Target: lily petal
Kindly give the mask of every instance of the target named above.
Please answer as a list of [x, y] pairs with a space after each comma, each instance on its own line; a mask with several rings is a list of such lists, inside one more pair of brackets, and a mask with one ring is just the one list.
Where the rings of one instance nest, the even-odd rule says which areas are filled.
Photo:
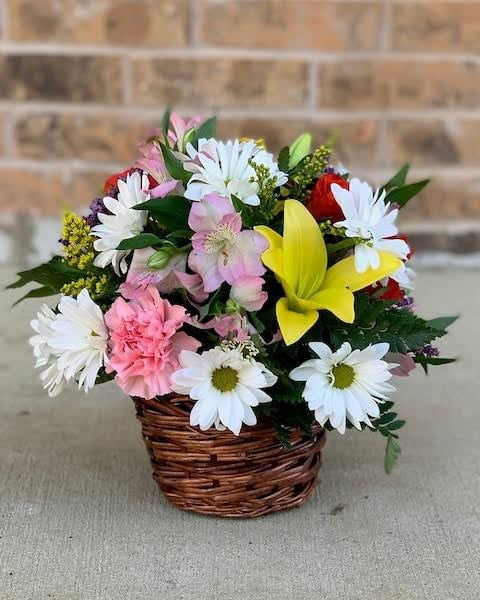
[[347, 323], [353, 323], [355, 315], [354, 310], [354, 295], [348, 288], [327, 288], [319, 291], [307, 300], [302, 301], [302, 305], [309, 305], [308, 307], [316, 310], [325, 309], [331, 312], [341, 320]]
[[280, 329], [286, 345], [291, 345], [300, 339], [315, 323], [318, 319], [318, 312], [315, 310], [307, 310], [304, 312], [298, 312], [292, 311], [289, 307], [289, 302], [287, 298], [282, 298], [277, 302], [276, 309], [276, 314]]
[[327, 270], [322, 286], [323, 289], [328, 288], [335, 288], [346, 287], [352, 292], [360, 290], [376, 282], [393, 273], [402, 266], [402, 261], [390, 253], [383, 252], [379, 252], [380, 258], [380, 264], [378, 269], [369, 268], [363, 273], [358, 273], [355, 267], [355, 257], [351, 256], [340, 261]]
[[320, 289], [326, 270], [327, 262], [327, 254], [323, 236], [316, 221], [313, 216], [302, 203], [296, 200], [286, 200], [284, 206], [283, 264], [284, 268], [284, 278], [299, 297], [307, 298]]

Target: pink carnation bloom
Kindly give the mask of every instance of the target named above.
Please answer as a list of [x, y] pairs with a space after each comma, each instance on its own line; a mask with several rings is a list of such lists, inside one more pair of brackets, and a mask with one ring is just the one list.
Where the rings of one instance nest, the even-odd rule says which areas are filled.
[[261, 254], [268, 248], [268, 243], [263, 236], [252, 230], [242, 230], [241, 215], [236, 212], [230, 200], [217, 194], [208, 194], [201, 200], [192, 204], [189, 217], [189, 226], [195, 232], [192, 238], [192, 245], [193, 249], [189, 256], [189, 266], [202, 277], [205, 291], [210, 292], [217, 290], [224, 281], [232, 285], [236, 279], [246, 276], [258, 277], [266, 273], [261, 261]]
[[117, 299], [105, 316], [105, 321], [109, 330], [109, 359], [107, 372], [116, 372], [115, 381], [123, 391], [129, 395], [149, 399], [172, 392], [170, 381], [172, 373], [179, 368], [178, 356], [182, 350], [196, 351], [201, 345], [196, 339], [179, 330], [188, 318], [183, 307], [171, 304], [166, 300], [161, 298], [157, 289], [150, 285], [141, 297], [128, 302], [121, 298]]
[[160, 292], [164, 294], [170, 293], [177, 289], [186, 289], [193, 300], [199, 303], [203, 302], [208, 298], [208, 294], [204, 291], [201, 277], [197, 274], [190, 274], [186, 272], [187, 254], [179, 254], [172, 257], [166, 266], [161, 269], [155, 269], [148, 266], [148, 260], [155, 252], [153, 248], [135, 249], [125, 283], [120, 285], [120, 292], [124, 298], [131, 299], [137, 298], [143, 294], [148, 286], [152, 285]]

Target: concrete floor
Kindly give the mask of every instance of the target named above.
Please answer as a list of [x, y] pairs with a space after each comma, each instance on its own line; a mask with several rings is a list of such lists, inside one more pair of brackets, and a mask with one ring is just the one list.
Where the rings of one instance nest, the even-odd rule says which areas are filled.
[[[271, 600], [303, 599], [382, 600], [442, 599], [477, 600], [480, 596], [480, 395], [478, 386], [480, 323], [480, 272], [421, 272], [417, 284], [418, 309], [427, 316], [462, 312], [463, 318], [452, 327], [452, 335], [441, 344], [445, 355], [460, 355], [459, 364], [433, 370], [427, 379], [420, 371], [408, 379], [398, 379], [398, 409], [408, 422], [401, 434], [402, 456], [391, 476], [383, 474], [383, 439], [369, 432], [329, 435], [319, 489], [305, 507], [251, 521], [229, 521], [183, 513], [165, 503], [154, 485], [131, 401], [111, 384], [99, 387], [87, 396], [74, 390], [52, 400], [44, 394], [32, 369], [32, 357], [27, 344], [29, 321], [39, 303], [31, 300], [10, 312], [13, 293], [1, 293], [0, 400], [0, 599], [5, 600], [170, 600]], [[11, 281], [13, 270], [0, 269], [0, 283]]]

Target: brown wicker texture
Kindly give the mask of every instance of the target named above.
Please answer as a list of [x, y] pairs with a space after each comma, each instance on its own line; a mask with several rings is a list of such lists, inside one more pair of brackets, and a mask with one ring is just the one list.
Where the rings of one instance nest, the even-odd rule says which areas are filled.
[[153, 468], [153, 477], [169, 501], [179, 508], [205, 514], [227, 517], [254, 517], [303, 504], [315, 487], [321, 462], [321, 450], [325, 441], [325, 430], [316, 425], [313, 438], [306, 438], [297, 430], [293, 431], [289, 448], [283, 448], [278, 440], [274, 429], [267, 421], [252, 427], [243, 427], [240, 435], [236, 436], [229, 431], [218, 431], [213, 428], [205, 432], [189, 425], [189, 417], [193, 402], [187, 397], [173, 395], [159, 400], [147, 400], [133, 398]]

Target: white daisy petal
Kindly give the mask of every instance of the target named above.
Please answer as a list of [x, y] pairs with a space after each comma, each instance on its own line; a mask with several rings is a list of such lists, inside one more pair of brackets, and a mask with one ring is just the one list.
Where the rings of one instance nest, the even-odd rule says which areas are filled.
[[392, 365], [382, 359], [389, 350], [389, 345], [384, 343], [371, 345], [362, 350], [353, 349], [347, 341], [334, 353], [324, 343], [310, 343], [311, 348], [320, 358], [306, 361], [289, 374], [294, 381], [306, 381], [303, 396], [310, 409], [314, 411], [316, 420], [322, 425], [329, 421], [331, 426], [343, 434], [345, 432], [347, 419], [356, 429], [361, 429], [361, 423], [371, 424], [369, 417], [378, 418], [380, 414], [378, 403], [388, 399], [388, 394], [396, 389], [387, 382], [392, 376], [390, 372]]
[[192, 426], [199, 425], [202, 430], [207, 429], [213, 425], [218, 429], [227, 428], [237, 435], [240, 433], [242, 423], [253, 426], [257, 421], [256, 416], [251, 407], [261, 403], [270, 402], [271, 398], [261, 389], [275, 385], [277, 378], [264, 365], [250, 358], [245, 358], [238, 349], [218, 347], [199, 354], [188, 351], [182, 352], [180, 356], [181, 367], [172, 376], [173, 389], [177, 392], [187, 394], [196, 402], [189, 417]]

